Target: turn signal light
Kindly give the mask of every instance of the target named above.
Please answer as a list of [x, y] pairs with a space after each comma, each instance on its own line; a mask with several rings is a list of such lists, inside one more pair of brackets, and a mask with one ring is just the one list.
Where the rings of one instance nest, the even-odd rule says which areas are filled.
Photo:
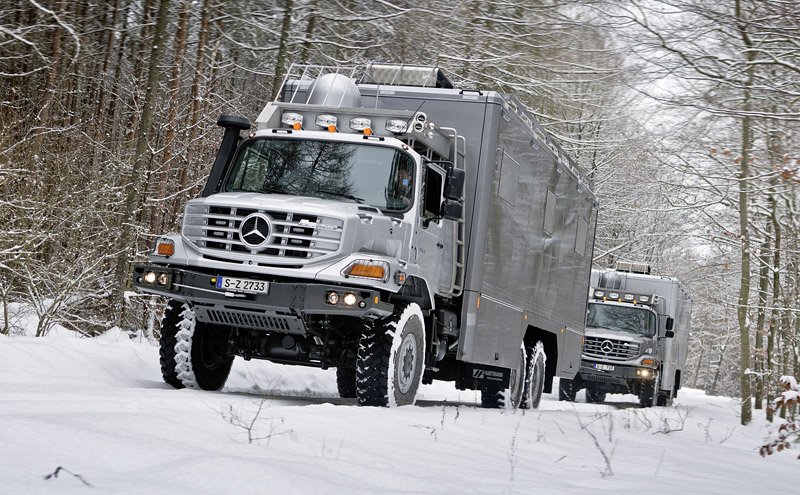
[[351, 267], [349, 274], [350, 276], [371, 278], [379, 279], [383, 279], [385, 276], [385, 270], [383, 266], [372, 266], [360, 264], [356, 264]]
[[158, 239], [156, 247], [156, 254], [169, 257], [175, 254], [175, 246], [174, 241], [167, 239]]
[[654, 359], [653, 359], [645, 358], [647, 359], [643, 359], [641, 362], [642, 365], [655, 365], [655, 363]]
[[350, 277], [362, 278], [386, 281], [388, 277], [389, 268], [388, 263], [383, 261], [363, 260], [356, 260], [343, 270], [343, 275]]

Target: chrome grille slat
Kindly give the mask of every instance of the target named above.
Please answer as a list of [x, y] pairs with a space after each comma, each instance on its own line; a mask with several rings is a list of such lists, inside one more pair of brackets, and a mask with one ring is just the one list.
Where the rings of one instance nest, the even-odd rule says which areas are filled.
[[[203, 252], [210, 255], [223, 256], [237, 255], [232, 261], [240, 262], [242, 256], [252, 256], [254, 261], [261, 263], [282, 263], [288, 258], [302, 266], [304, 260], [310, 260], [331, 255], [339, 251], [342, 235], [343, 221], [322, 215], [312, 215], [287, 211], [276, 211], [272, 209], [190, 205], [184, 216], [183, 235]], [[246, 217], [257, 212], [267, 216], [272, 227], [269, 237], [271, 241], [257, 250], [253, 250], [240, 239], [239, 229]]]
[[[639, 344], [617, 339], [586, 336], [583, 351], [584, 355], [598, 358], [623, 361], [633, 359], [639, 355]], [[612, 348], [610, 352], [604, 352], [601, 347], [604, 341], [608, 341], [612, 344]]]

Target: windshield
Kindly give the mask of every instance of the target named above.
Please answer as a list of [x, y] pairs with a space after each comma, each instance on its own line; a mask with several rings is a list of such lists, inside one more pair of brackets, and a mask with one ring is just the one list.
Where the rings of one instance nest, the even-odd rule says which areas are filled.
[[282, 194], [344, 200], [372, 205], [382, 210], [405, 211], [410, 208], [413, 198], [414, 161], [411, 156], [396, 149], [376, 145], [323, 141], [258, 138], [245, 143], [237, 154], [226, 183], [225, 191], [234, 191]]
[[608, 304], [590, 303], [588, 306], [587, 326], [628, 332], [650, 337], [654, 336], [656, 332], [656, 319], [654, 314], [647, 309], [628, 306], [620, 306]]

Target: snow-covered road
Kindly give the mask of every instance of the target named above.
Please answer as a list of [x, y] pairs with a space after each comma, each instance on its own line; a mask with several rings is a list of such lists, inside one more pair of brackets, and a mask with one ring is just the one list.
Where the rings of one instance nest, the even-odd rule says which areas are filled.
[[[480, 409], [475, 392], [460, 392], [445, 382], [423, 387], [419, 406], [390, 409], [364, 408], [337, 397], [334, 372], [237, 360], [227, 386], [217, 393], [172, 389], [160, 379], [157, 348], [113, 332], [98, 339], [81, 339], [68, 334], [39, 339], [0, 336], [0, 494], [57, 493], [225, 493], [238, 494], [261, 493], [674, 493], [734, 494], [768, 490], [795, 494], [799, 467], [796, 450], [763, 459], [756, 450], [771, 427], [759, 418], [746, 428], [738, 424], [734, 399], [705, 396], [701, 391], [683, 390], [675, 408], [637, 409], [634, 397], [610, 396], [613, 405], [558, 402], [554, 396], [545, 394], [540, 411], [521, 412]], [[45, 480], [59, 466], [69, 470]]]

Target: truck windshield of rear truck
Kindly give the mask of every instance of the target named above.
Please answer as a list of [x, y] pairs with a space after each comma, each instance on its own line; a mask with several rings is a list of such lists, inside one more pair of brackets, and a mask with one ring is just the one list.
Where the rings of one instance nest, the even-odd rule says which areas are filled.
[[315, 140], [256, 138], [244, 143], [238, 151], [225, 185], [225, 191], [304, 196], [355, 202], [371, 205], [385, 211], [402, 212], [410, 209], [414, 195], [414, 159], [409, 155], [394, 148], [377, 145]]
[[598, 303], [590, 303], [588, 306], [588, 312], [586, 326], [627, 332], [650, 337], [654, 336], [656, 332], [656, 317], [654, 313], [648, 309], [642, 307], [626, 306]]

